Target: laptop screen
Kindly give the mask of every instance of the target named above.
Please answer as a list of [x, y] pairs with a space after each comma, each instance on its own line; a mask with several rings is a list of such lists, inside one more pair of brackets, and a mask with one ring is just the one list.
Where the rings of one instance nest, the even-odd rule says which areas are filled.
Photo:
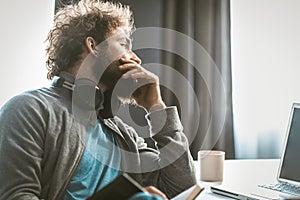
[[280, 173], [279, 175], [279, 179], [282, 180], [282, 179], [300, 183], [300, 175], [299, 171], [300, 167], [300, 158], [299, 154], [300, 150], [300, 105], [298, 104], [294, 104], [290, 118], [288, 130], [285, 147], [283, 154]]

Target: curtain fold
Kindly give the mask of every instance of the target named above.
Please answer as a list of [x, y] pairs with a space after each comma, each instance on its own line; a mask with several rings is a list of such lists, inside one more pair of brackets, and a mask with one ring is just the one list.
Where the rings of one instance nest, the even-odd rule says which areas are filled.
[[[186, 42], [179, 42], [170, 35], [163, 36], [162, 42], [166, 45], [171, 45], [175, 52], [179, 49], [183, 49], [187, 57], [183, 58], [175, 53], [162, 51], [162, 64], [173, 67], [173, 69], [181, 73], [193, 88], [192, 92], [188, 90], [188, 86], [178, 85], [178, 79], [167, 73], [161, 72], [161, 78], [167, 79], [168, 85], [175, 85], [175, 87], [182, 87], [178, 95], [182, 95], [180, 102], [168, 88], [162, 88], [163, 97], [168, 105], [177, 105], [182, 114], [184, 107], [184, 112], [189, 113], [182, 120], [184, 126], [188, 131], [188, 136], [191, 141], [190, 149], [194, 158], [197, 159], [197, 152], [201, 149], [213, 149], [224, 150], [226, 153], [226, 158], [234, 158], [233, 118], [232, 113], [232, 90], [230, 42], [230, 0], [164, 0], [162, 3], [162, 27], [177, 31], [191, 38]], [[189, 135], [194, 129], [197, 129], [195, 134]], [[166, 42], [171, 40], [172, 43]], [[198, 116], [200, 111], [200, 119]]]

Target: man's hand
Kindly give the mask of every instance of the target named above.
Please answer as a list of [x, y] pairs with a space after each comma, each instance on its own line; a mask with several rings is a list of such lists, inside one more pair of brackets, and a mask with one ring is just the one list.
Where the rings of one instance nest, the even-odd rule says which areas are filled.
[[167, 199], [166, 195], [158, 189], [156, 187], [152, 186], [149, 186], [144, 188], [148, 193], [155, 195], [157, 195], [163, 198], [163, 199]]
[[122, 78], [127, 79], [132, 79], [137, 85], [142, 84], [142, 86], [137, 89], [133, 94], [132, 97], [136, 102], [138, 105], [144, 107], [148, 112], [154, 110], [158, 109], [162, 109], [166, 107], [163, 101], [162, 100], [159, 85], [159, 81], [158, 77], [154, 74], [143, 68], [139, 63], [135, 62], [131, 59], [127, 58], [120, 58], [119, 62], [120, 62], [119, 70], [122, 71], [126, 71], [122, 76]]

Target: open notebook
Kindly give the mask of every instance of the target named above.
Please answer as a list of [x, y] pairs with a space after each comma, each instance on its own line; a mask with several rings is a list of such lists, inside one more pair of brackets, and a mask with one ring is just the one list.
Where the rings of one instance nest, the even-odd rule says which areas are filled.
[[[133, 179], [127, 174], [123, 173], [110, 183], [104, 187], [104, 188], [97, 192], [91, 197], [87, 200], [106, 200], [110, 199], [115, 200], [124, 200], [128, 199], [135, 194], [141, 192], [145, 192], [145, 191], [142, 186], [141, 186]], [[171, 199], [172, 200], [193, 200], [201, 193], [204, 188], [203, 188], [196, 184], [190, 188]]]

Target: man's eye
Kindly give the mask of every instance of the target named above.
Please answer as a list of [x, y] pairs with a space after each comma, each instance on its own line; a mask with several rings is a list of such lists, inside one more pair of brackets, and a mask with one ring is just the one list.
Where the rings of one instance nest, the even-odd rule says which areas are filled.
[[121, 42], [120, 45], [123, 46], [127, 46], [127, 43], [123, 42]]

